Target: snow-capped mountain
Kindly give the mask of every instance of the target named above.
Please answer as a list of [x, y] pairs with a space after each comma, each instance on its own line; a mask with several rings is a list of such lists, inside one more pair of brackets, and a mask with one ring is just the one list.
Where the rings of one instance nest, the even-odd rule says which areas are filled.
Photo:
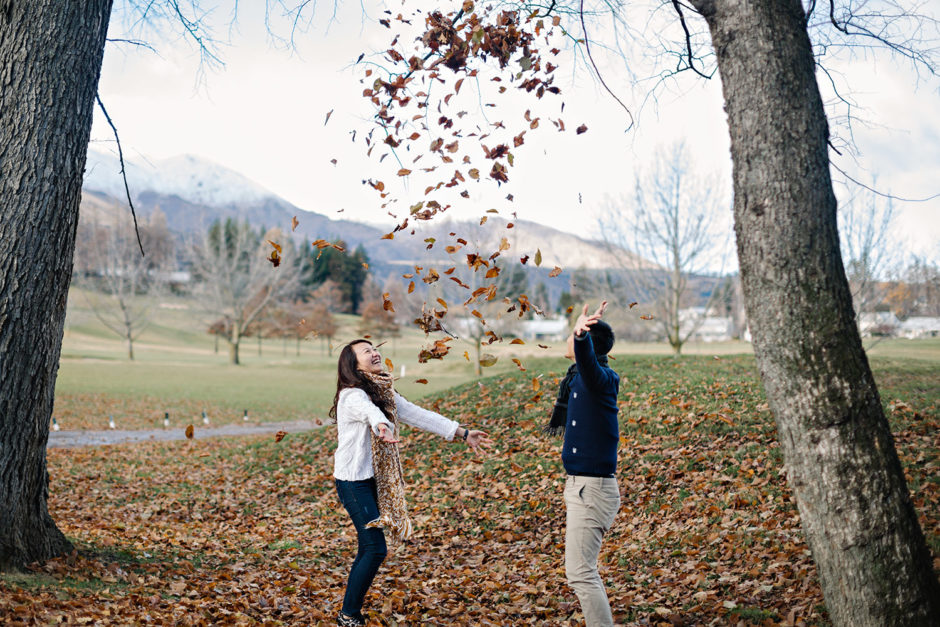
[[[598, 270], [613, 268], [655, 269], [654, 265], [638, 259], [626, 250], [613, 249], [602, 242], [591, 241], [533, 222], [514, 219], [511, 227], [506, 219], [492, 215], [484, 227], [477, 221], [457, 221], [438, 219], [428, 222], [412, 222], [410, 227], [397, 233], [393, 242], [381, 237], [395, 225], [383, 228], [349, 220], [334, 220], [318, 213], [302, 210], [238, 172], [198, 157], [186, 155], [150, 162], [124, 158], [128, 182], [138, 216], [145, 217], [158, 210], [164, 214], [171, 230], [182, 235], [203, 232], [213, 221], [232, 217], [262, 227], [279, 227], [287, 233], [295, 215], [300, 225], [291, 233], [298, 243], [303, 239], [343, 240], [350, 249], [364, 244], [374, 272], [397, 273], [409, 265], [448, 264], [461, 263], [465, 253], [476, 252], [486, 257], [498, 249], [504, 236], [511, 247], [504, 255], [504, 259], [531, 257], [534, 263], [527, 265], [530, 272], [547, 274], [552, 268]], [[83, 213], [95, 212], [101, 218], [106, 214], [117, 215], [127, 203], [118, 155], [90, 147], [83, 186]], [[456, 245], [462, 251], [449, 256], [445, 250], [448, 245]], [[534, 261], [537, 251], [541, 251], [542, 267], [536, 270]], [[425, 242], [431, 236], [439, 243], [429, 250]], [[467, 240], [467, 245], [460, 245], [459, 239]]]
[[[220, 206], [257, 203], [270, 198], [278, 198], [277, 195], [239, 173], [210, 161], [190, 155], [182, 155], [151, 162], [125, 159], [127, 180], [132, 194], [146, 191], [169, 196], [176, 196], [192, 204], [214, 206]], [[117, 155], [91, 147], [88, 152], [83, 188], [105, 193], [116, 198], [125, 197], [124, 183], [120, 173], [120, 161]]]

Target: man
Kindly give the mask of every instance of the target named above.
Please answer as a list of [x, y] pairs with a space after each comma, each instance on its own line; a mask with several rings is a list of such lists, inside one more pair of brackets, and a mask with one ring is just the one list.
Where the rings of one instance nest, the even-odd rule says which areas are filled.
[[616, 478], [617, 447], [619, 440], [618, 405], [619, 376], [608, 365], [607, 355], [614, 343], [613, 330], [601, 318], [607, 304], [605, 300], [592, 316], [587, 314], [588, 306], [584, 306], [567, 341], [566, 357], [575, 361], [562, 381], [548, 432], [555, 433], [564, 428], [562, 460], [567, 474], [564, 496], [566, 504], [565, 568], [568, 582], [577, 595], [588, 627], [613, 626], [613, 620], [608, 598], [596, 565], [604, 534], [610, 529], [620, 505], [619, 489]]

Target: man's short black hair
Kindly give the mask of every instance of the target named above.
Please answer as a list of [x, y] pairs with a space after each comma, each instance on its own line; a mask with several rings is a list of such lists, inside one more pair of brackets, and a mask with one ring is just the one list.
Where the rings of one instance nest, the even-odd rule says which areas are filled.
[[592, 342], [595, 354], [599, 356], [608, 354], [613, 347], [615, 339], [613, 331], [609, 324], [601, 320], [599, 320], [589, 328], [589, 332]]

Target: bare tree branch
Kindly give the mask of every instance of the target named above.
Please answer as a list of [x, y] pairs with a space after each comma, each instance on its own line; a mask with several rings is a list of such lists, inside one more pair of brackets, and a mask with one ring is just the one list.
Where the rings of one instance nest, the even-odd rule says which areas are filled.
[[[683, 13], [681, 3], [677, 0], [672, 0], [672, 3], [678, 16], [685, 35], [685, 39], [687, 55], [687, 68], [706, 79], [711, 79], [715, 70], [710, 74], [706, 74], [695, 67], [691, 39], [691, 35]], [[677, 67], [677, 70], [681, 70], [681, 67]]]
[[141, 239], [136, 215], [128, 185], [124, 159], [118, 132], [102, 102], [100, 95], [96, 93], [96, 99], [98, 104], [114, 134], [117, 145], [119, 158], [121, 166], [121, 174], [125, 189], [127, 199], [133, 217], [135, 232], [137, 236], [137, 240], [140, 250], [142, 256], [146, 256]]
[[611, 89], [607, 84], [603, 77], [594, 60], [590, 48], [590, 38], [588, 37], [584, 14], [584, 0], [580, 0], [579, 14], [582, 30], [585, 34], [584, 41], [585, 51], [598, 79], [607, 92], [616, 100], [629, 116], [630, 122], [626, 130], [630, 130], [634, 125], [634, 119], [633, 115], [629, 109]]

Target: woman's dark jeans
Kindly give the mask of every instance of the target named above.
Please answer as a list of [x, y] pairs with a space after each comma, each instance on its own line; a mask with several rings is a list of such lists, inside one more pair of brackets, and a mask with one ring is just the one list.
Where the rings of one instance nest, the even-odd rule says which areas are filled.
[[376, 483], [374, 477], [366, 480], [356, 481], [335, 480], [338, 496], [350, 516], [357, 532], [358, 540], [358, 550], [349, 575], [342, 609], [343, 613], [352, 616], [360, 616], [364, 598], [379, 568], [387, 554], [387, 547], [383, 531], [379, 528], [366, 528], [365, 525], [379, 517]]

